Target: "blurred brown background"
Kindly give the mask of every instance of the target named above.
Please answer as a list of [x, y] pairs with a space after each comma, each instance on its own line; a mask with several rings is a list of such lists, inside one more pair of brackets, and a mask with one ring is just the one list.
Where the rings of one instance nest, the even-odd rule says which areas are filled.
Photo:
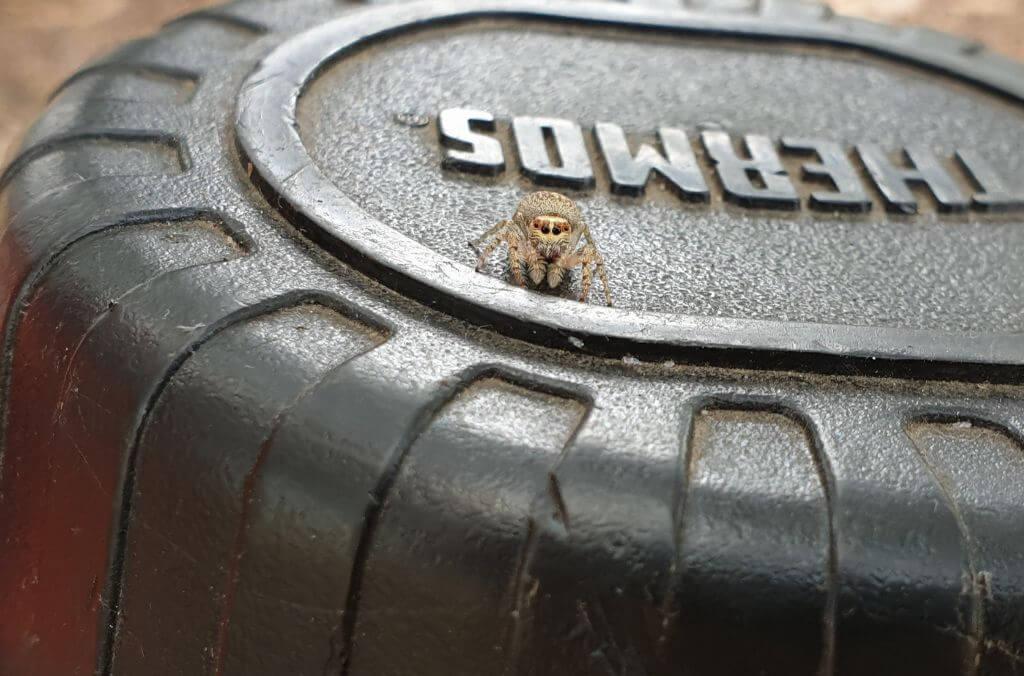
[[[85, 62], [130, 39], [148, 34], [170, 18], [215, 2], [208, 0], [0, 0], [0, 164], [8, 157], [17, 138], [45, 103], [48, 94], [64, 79]], [[832, 5], [838, 12], [899, 24], [918, 24], [983, 40], [993, 49], [1024, 60], [1024, 0], [833, 0]]]

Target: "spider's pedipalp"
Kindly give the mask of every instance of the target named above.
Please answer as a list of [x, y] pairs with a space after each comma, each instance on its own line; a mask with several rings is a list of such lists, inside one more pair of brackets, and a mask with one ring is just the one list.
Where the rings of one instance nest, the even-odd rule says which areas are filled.
[[567, 269], [559, 265], [550, 265], [547, 269], [546, 277], [549, 288], [553, 289], [557, 287], [561, 284]]
[[536, 257], [528, 263], [529, 271], [530, 280], [536, 285], [540, 285], [544, 281], [546, 273], [546, 264], [544, 260], [538, 257]]

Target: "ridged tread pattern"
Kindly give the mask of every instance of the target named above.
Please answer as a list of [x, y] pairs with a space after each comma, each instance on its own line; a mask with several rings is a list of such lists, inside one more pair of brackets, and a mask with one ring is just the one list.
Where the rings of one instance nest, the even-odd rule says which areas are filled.
[[[661, 674], [690, 665], [709, 674], [725, 667], [718, 651], [728, 644], [732, 659], [760, 661], [767, 673], [1011, 674], [1024, 669], [1018, 627], [1020, 556], [991, 506], [1019, 509], [1023, 417], [1016, 388], [742, 373], [583, 359], [568, 367], [562, 357], [482, 333], [403, 299], [312, 250], [256, 194], [238, 163], [228, 127], [236, 87], [259, 57], [288, 33], [366, 4], [308, 0], [284, 8], [271, 1], [242, 2], [190, 15], [94, 64], [63, 86], [0, 181], [6, 223], [0, 253], [3, 318], [2, 540], [19, 555], [0, 562], [0, 603], [6, 608], [44, 608], [72, 626], [37, 618], [30, 627], [0, 626], [0, 671], [16, 673], [384, 673]], [[710, 625], [691, 612], [716, 600], [711, 590], [757, 581], [690, 577], [738, 567], [744, 540], [712, 525], [755, 529], [760, 518], [779, 532], [776, 550], [766, 541], [756, 551], [768, 564], [798, 546], [815, 553], [792, 563], [794, 593], [782, 617], [805, 616], [798, 640], [776, 654], [761, 643], [771, 622], [735, 594], [737, 606]], [[852, 33], [877, 35], [983, 62], [1019, 79], [1020, 67], [956, 37], [835, 17], [822, 6], [775, 0], [723, 5], [648, 0], [642, 4], [691, 11], [724, 11], [787, 21], [834, 21]], [[90, 166], [88, 148], [99, 143], [178, 157], [177, 171], [109, 175]], [[755, 490], [767, 457], [790, 472], [762, 489], [794, 488], [775, 513], [748, 511], [728, 497]], [[122, 251], [132, 271], [96, 264], [100, 244]], [[26, 498], [18, 487], [50, 477], [56, 491]], [[173, 254], [153, 233], [184, 238], [193, 254]], [[36, 518], [51, 519], [53, 533], [32, 530]], [[243, 399], [252, 419], [227, 415]], [[293, 349], [287, 336], [305, 331], [304, 349]], [[76, 591], [63, 595], [52, 581], [67, 578]], [[971, 448], [973, 463], [956, 463], [959, 448]], [[104, 362], [124, 365], [114, 376], [95, 367]], [[121, 87], [148, 95], [124, 101]], [[43, 553], [60, 549], [63, 561], [48, 561]], [[69, 495], [81, 508], [65, 511]]]

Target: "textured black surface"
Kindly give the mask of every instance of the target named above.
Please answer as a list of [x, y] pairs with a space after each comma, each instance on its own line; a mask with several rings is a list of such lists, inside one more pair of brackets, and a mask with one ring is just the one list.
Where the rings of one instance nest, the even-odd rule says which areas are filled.
[[[452, 106], [467, 105], [488, 111], [504, 122], [517, 115], [545, 115], [577, 121], [589, 128], [597, 121], [613, 121], [647, 143], [658, 126], [679, 126], [694, 134], [700, 126], [722, 127], [735, 135], [799, 136], [832, 140], [847, 146], [869, 141], [892, 152], [915, 142], [949, 155], [955, 147], [975, 148], [1008, 178], [1024, 175], [1024, 162], [1017, 150], [1024, 142], [1024, 116], [1018, 108], [936, 76], [838, 52], [815, 54], [803, 49], [677, 37], [653, 38], [626, 31], [549, 29], [538, 23], [517, 27], [438, 29], [382, 42], [320, 74], [303, 97], [299, 110], [300, 132], [318, 167], [372, 216], [466, 266], [474, 259], [465, 241], [512, 212], [527, 183], [509, 171], [502, 182], [480, 181], [441, 170], [436, 127], [413, 128], [396, 121], [395, 113], [412, 112], [430, 116]], [[1020, 215], [996, 222], [975, 216], [928, 213], [916, 219], [887, 215], [879, 209], [863, 217], [832, 217], [805, 211], [796, 216], [754, 212], [729, 205], [689, 205], [661, 187], [647, 199], [612, 198], [607, 188], [582, 196], [580, 203], [603, 249], [614, 280], [617, 304], [624, 308], [709, 316], [966, 331], [1021, 331], [1024, 299], [1020, 293], [1024, 231]], [[611, 75], [628, 67], [629, 78]], [[502, 271], [498, 260], [489, 272]]]
[[[912, 373], [919, 377], [997, 378], [1015, 380], [1024, 354], [1018, 333], [952, 333], [923, 329], [713, 317], [675, 313], [599, 308], [527, 293], [493, 277], [480, 275], [374, 219], [313, 161], [301, 137], [300, 103], [305, 91], [332, 61], [345, 58], [364, 45], [389, 38], [396, 31], [485, 17], [508, 21], [525, 15], [542, 21], [608, 24], [633, 29], [716, 34], [728, 29], [754, 40], [767, 36], [849, 45], [911, 62], [943, 55], [927, 42], [921, 55], [910, 46], [873, 40], [867, 35], [851, 35], [835, 24], [797, 26], [717, 18], [710, 23], [686, 14], [638, 12], [596, 4], [581, 12], [566, 6], [483, 4], [415, 4], [327, 23], [287, 41], [262, 60], [243, 85], [237, 106], [236, 131], [247, 163], [268, 197], [282, 205], [301, 229], [343, 261], [428, 304], [488, 326], [512, 336], [555, 347], [567, 346], [594, 354], [661, 356], [731, 365], [770, 364], [780, 368], [873, 373]], [[1024, 97], [1019, 86], [1001, 84], [1002, 71], [970, 57], [947, 67], [1012, 97]], [[751, 137], [764, 170], [778, 170], [766, 159], [773, 151], [768, 136]], [[575, 123], [535, 122], [552, 130], [557, 125], [583, 143]], [[703, 141], [721, 145], [721, 132], [706, 132]], [[405, 123], [423, 116], [406, 112], [394, 118]], [[721, 147], [714, 153], [720, 163], [729, 153]], [[735, 194], [735, 202], [751, 202]], [[785, 295], [785, 283], [776, 290]]]
[[[361, 261], [351, 266], [315, 247], [251, 180], [233, 129], [240, 91], [259, 61], [286, 39], [362, 6], [311, 0], [287, 4], [253, 1], [187, 17], [153, 38], [129, 45], [63, 88], [0, 183], [0, 305], [4, 324], [2, 461], [0, 480], [0, 672], [14, 674], [483, 674], [1013, 674], [1024, 670], [1024, 412], [1019, 385], [987, 383], [978, 368], [962, 364], [961, 376], [982, 382], [898, 379], [883, 359], [872, 377], [846, 374], [855, 367], [839, 349], [823, 373], [795, 374], [756, 354], [741, 368], [712, 368], [686, 352], [688, 363], [591, 356], [549, 347], [525, 330], [523, 341], [403, 296], [401, 284]], [[944, 36], [876, 27], [785, 4], [764, 3], [759, 14], [681, 14], [696, 23], [837, 31], [892, 44], [1024, 90], [1020, 70]], [[927, 215], [912, 223], [950, 246], [972, 242], [952, 221]], [[671, 47], [650, 47], [760, 63], [751, 47]], [[1007, 104], [956, 86], [939, 95], [1014, 116]], [[904, 67], [852, 62], [847, 54], [836, 69], [907, 78]], [[445, 179], [445, 190], [467, 191], [466, 208], [483, 209], [485, 187]], [[376, 186], [394, 202], [418, 200], [384, 174]], [[945, 306], [935, 328], [970, 327], [973, 321]], [[388, 142], [357, 140], [363, 153], [384, 148], [379, 171], [393, 168]], [[737, 112], [769, 132], [771, 106]], [[916, 119], [878, 121], [898, 133], [924, 133]], [[773, 221], [752, 212], [750, 227], [763, 237]], [[362, 104], [392, 114], [390, 93]], [[826, 58], [773, 53], [764, 62]], [[834, 338], [804, 326], [801, 340]], [[615, 256], [625, 244], [612, 235], [606, 247]], [[971, 130], [978, 143], [995, 143], [980, 128]], [[636, 211], [667, 208], [655, 197]], [[837, 109], [835, 125], [857, 122]], [[722, 207], [707, 219], [736, 218]]]

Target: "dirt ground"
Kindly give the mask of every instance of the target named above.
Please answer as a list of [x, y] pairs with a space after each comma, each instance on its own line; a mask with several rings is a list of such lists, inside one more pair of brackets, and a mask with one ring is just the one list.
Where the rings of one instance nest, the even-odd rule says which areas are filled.
[[[147, 34], [177, 15], [213, 3], [209, 0], [0, 0], [0, 163], [9, 156], [18, 137], [44, 105], [48, 95], [59, 83], [87, 61], [130, 39]], [[833, 0], [832, 5], [838, 12], [899, 24], [918, 24], [983, 40], [993, 49], [1024, 60], [1024, 0]]]

